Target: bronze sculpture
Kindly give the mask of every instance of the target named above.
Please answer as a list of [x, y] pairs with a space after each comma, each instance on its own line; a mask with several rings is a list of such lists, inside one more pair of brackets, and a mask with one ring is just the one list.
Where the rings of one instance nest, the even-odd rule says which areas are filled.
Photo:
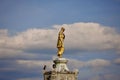
[[57, 53], [59, 58], [61, 58], [64, 51], [64, 45], [65, 33], [64, 35], [65, 28], [62, 27], [58, 35], [58, 39], [57, 44], [58, 52]]

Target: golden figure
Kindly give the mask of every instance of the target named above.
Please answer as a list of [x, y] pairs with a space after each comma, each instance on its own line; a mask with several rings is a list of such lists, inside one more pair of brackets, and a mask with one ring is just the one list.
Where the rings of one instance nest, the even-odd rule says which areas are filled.
[[58, 35], [58, 39], [57, 44], [58, 51], [57, 54], [58, 52], [58, 57], [61, 58], [64, 51], [64, 42], [65, 36], [63, 32], [65, 31], [65, 28], [62, 27]]

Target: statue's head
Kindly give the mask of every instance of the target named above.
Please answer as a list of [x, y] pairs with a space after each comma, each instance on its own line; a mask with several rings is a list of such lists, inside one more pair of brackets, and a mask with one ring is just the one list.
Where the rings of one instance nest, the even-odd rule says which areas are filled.
[[64, 33], [65, 29], [64, 27], [63, 27], [60, 29], [63, 30]]

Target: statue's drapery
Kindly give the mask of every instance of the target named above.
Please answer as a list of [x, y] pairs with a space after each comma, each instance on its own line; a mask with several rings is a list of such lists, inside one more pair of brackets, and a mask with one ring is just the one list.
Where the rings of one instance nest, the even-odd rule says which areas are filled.
[[65, 34], [63, 33], [65, 30], [66, 29], [62, 27], [58, 35], [57, 47], [58, 49], [58, 57], [62, 57], [62, 55], [64, 51], [64, 44]]

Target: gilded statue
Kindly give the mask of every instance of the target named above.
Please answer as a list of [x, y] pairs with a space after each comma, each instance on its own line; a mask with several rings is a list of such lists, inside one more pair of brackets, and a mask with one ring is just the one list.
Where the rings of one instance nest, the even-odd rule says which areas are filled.
[[64, 35], [65, 28], [62, 27], [58, 35], [57, 47], [58, 49], [57, 55], [60, 59], [61, 58], [64, 51], [64, 45], [65, 33]]

